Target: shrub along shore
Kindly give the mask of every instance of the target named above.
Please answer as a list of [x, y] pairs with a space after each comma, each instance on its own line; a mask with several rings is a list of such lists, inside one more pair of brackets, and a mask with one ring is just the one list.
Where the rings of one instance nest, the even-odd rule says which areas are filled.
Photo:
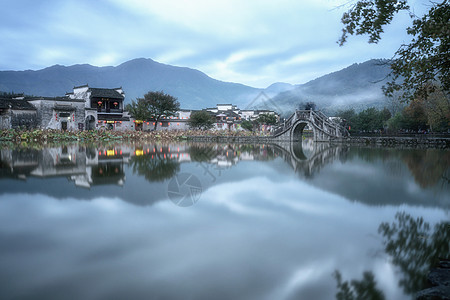
[[99, 141], [103, 142], [114, 141], [136, 141], [140, 140], [163, 141], [167, 141], [188, 140], [194, 137], [207, 137], [211, 138], [222, 137], [268, 137], [270, 133], [260, 132], [240, 131], [236, 132], [230, 131], [174, 130], [168, 131], [105, 131], [101, 130], [85, 131], [71, 131], [49, 130], [17, 130], [12, 129], [8, 130], [0, 130], [0, 142], [11, 142], [15, 143], [30, 142], [44, 143], [77, 141], [90, 142], [95, 142]]

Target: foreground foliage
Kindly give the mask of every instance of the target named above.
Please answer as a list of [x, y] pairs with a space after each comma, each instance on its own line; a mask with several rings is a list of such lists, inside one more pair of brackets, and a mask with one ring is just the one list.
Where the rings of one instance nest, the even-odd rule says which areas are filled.
[[359, 0], [342, 16], [341, 21], [343, 25], [342, 35], [338, 43], [342, 46], [347, 40], [348, 35], [369, 35], [369, 43], [379, 43], [384, 26], [391, 23], [395, 15], [401, 11], [407, 11], [413, 20], [412, 25], [405, 30], [412, 38], [411, 42], [400, 46], [391, 62], [392, 78], [384, 88], [385, 95], [393, 96], [396, 92], [400, 92], [401, 98], [408, 101], [419, 97], [427, 99], [429, 95], [438, 90], [443, 91], [448, 99], [450, 90], [450, 80], [449, 76], [450, 68], [450, 33], [450, 5], [448, 0], [437, 2], [430, 1], [428, 12], [421, 17], [416, 16], [412, 11], [406, 0]]

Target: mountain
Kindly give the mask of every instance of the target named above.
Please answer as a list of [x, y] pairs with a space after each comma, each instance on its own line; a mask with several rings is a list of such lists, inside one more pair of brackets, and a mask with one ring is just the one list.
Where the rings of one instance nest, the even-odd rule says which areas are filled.
[[126, 94], [126, 103], [142, 96], [149, 91], [163, 91], [178, 98], [182, 108], [193, 108], [197, 109], [214, 106], [219, 103], [231, 103], [239, 105], [244, 105], [258, 95], [261, 90], [240, 84], [218, 81], [197, 70], [183, 67], [178, 67], [162, 64], [149, 59], [140, 58], [126, 62], [116, 67], [97, 67], [85, 64], [81, 65], [66, 66], [56, 65], [41, 70], [13, 71], [0, 71], [0, 91], [22, 93], [40, 96], [62, 96], [67, 92], [72, 91], [73, 87], [88, 84], [92, 87], [113, 88], [122, 86]]
[[293, 85], [286, 83], [275, 83], [264, 89], [259, 89], [236, 83], [225, 82], [216, 80], [197, 70], [158, 63], [150, 59], [139, 58], [124, 63], [118, 66], [98, 67], [86, 64], [67, 66], [55, 65], [41, 70], [11, 71], [0, 71], [0, 91], [22, 93], [39, 96], [62, 96], [67, 92], [72, 91], [73, 87], [88, 84], [92, 87], [113, 88], [122, 86], [126, 94], [126, 103], [142, 96], [149, 91], [163, 91], [178, 98], [182, 108], [197, 109], [215, 106], [220, 103], [229, 103], [234, 104], [243, 109], [256, 107], [276, 110], [283, 114], [288, 115], [296, 108], [309, 101], [315, 102], [318, 108], [329, 114], [333, 114], [336, 110], [352, 107], [359, 111], [370, 106], [383, 107], [386, 100], [380, 88], [385, 82], [390, 69], [386, 60], [372, 60], [358, 64], [354, 64], [344, 69], [318, 78], [301, 85]]
[[340, 109], [354, 108], [357, 112], [371, 106], [382, 108], [385, 106], [387, 99], [383, 94], [381, 88], [386, 82], [391, 70], [389, 66], [389, 61], [385, 60], [370, 60], [363, 63], [352, 65], [339, 71], [328, 74], [301, 85], [298, 85], [293, 89], [282, 92], [271, 99], [284, 111], [290, 112], [301, 105], [307, 102], [314, 102], [317, 106], [317, 108], [331, 115]]

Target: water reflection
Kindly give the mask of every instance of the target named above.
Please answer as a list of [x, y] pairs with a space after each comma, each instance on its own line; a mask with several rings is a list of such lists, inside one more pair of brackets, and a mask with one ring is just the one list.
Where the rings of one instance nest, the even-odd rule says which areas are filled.
[[359, 280], [354, 279], [350, 281], [343, 281], [341, 273], [337, 271], [333, 274], [335, 278], [337, 283], [337, 287], [336, 300], [356, 300], [360, 299], [371, 300], [384, 300], [385, 296], [383, 292], [377, 286], [375, 278], [374, 273], [366, 270], [363, 274], [363, 278]]
[[416, 218], [404, 212], [396, 214], [395, 221], [390, 224], [384, 221], [379, 227], [378, 231], [383, 236], [383, 240], [385, 251], [392, 259], [393, 264], [399, 267], [403, 275], [399, 282], [399, 286], [402, 287], [406, 294], [413, 294], [426, 287], [426, 275], [431, 269], [437, 265], [439, 259], [450, 259], [450, 222], [440, 222], [434, 225], [434, 228], [420, 216]]
[[[348, 199], [373, 204], [398, 204], [404, 202], [431, 205], [450, 206], [448, 189], [449, 179], [450, 154], [447, 150], [433, 149], [391, 149], [351, 147], [321, 143], [314, 143], [306, 138], [302, 143], [254, 144], [208, 144], [204, 143], [158, 144], [121, 144], [106, 146], [81, 146], [76, 144], [41, 149], [0, 149], [0, 178], [13, 179], [42, 178], [48, 180], [65, 177], [77, 187], [91, 189], [91, 196], [103, 194], [116, 194], [113, 189], [95, 191], [92, 187], [105, 186], [113, 186], [122, 187], [121, 198], [128, 202], [139, 204], [150, 204], [167, 197], [167, 191], [159, 185], [144, 186], [138, 178], [142, 178], [151, 183], [166, 182], [179, 173], [181, 169], [200, 178], [204, 190], [216, 184], [245, 178], [240, 164], [255, 161], [278, 161], [272, 165], [274, 177], [279, 172], [292, 172], [316, 187], [344, 196]], [[44, 190], [41, 183], [28, 180], [26, 189], [30, 192], [39, 192]], [[24, 187], [14, 184], [1, 190], [5, 192], [14, 192], [14, 188], [21, 191]], [[64, 194], [57, 186], [43, 193]], [[227, 171], [231, 176], [223, 176]], [[82, 191], [80, 197], [86, 198]], [[150, 189], [151, 193], [143, 192]], [[291, 171], [286, 170], [287, 165]]]
[[134, 151], [140, 154], [131, 157], [130, 162], [133, 172], [139, 175], [144, 176], [147, 181], [163, 181], [171, 178], [179, 172], [180, 167], [180, 163], [176, 157], [180, 155], [177, 153], [175, 157], [170, 152], [170, 146], [153, 146], [153, 149], [148, 146], [145, 151], [145, 147]]
[[[446, 151], [382, 149], [344, 147], [322, 144], [317, 147], [305, 140], [303, 145], [165, 144], [70, 145], [39, 150], [14, 148], [1, 150], [0, 229], [0, 298], [62, 298], [69, 293], [80, 299], [139, 298], [183, 299], [187, 296], [197, 299], [332, 299], [336, 294], [336, 281], [344, 296], [377, 295], [377, 289], [388, 299], [410, 299], [409, 292], [420, 287], [419, 275], [441, 254], [449, 251], [445, 243], [450, 238], [443, 224], [448, 224], [449, 190], [444, 183], [445, 172], [423, 187], [404, 158], [419, 154], [425, 172], [435, 164], [445, 162]], [[200, 200], [189, 208], [181, 208], [170, 202], [167, 189], [171, 181], [183, 174], [194, 174], [199, 180], [202, 192]], [[405, 211], [405, 216], [394, 216], [399, 211]]]
[[[439, 260], [448, 260], [450, 257], [450, 221], [445, 221], [434, 224], [434, 228], [421, 217], [415, 217], [405, 212], [398, 212], [395, 216], [395, 221], [391, 223], [387, 222], [381, 223], [378, 230], [383, 239], [384, 251], [390, 258], [393, 264], [398, 267], [401, 272], [401, 276], [398, 282], [399, 287], [401, 287], [406, 295], [413, 295], [420, 291], [428, 287], [427, 276], [431, 269], [437, 266]], [[375, 275], [369, 271], [363, 272], [363, 279], [359, 280], [343, 281], [341, 273], [337, 270], [334, 274], [337, 284], [336, 300], [341, 300], [364, 299], [385, 299], [383, 292], [377, 288]]]

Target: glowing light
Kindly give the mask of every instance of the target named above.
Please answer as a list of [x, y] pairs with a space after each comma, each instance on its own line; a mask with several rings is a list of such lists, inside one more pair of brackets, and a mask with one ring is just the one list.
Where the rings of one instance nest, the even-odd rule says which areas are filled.
[[136, 156], [142, 156], [144, 153], [144, 151], [142, 150], [136, 150], [135, 153]]

